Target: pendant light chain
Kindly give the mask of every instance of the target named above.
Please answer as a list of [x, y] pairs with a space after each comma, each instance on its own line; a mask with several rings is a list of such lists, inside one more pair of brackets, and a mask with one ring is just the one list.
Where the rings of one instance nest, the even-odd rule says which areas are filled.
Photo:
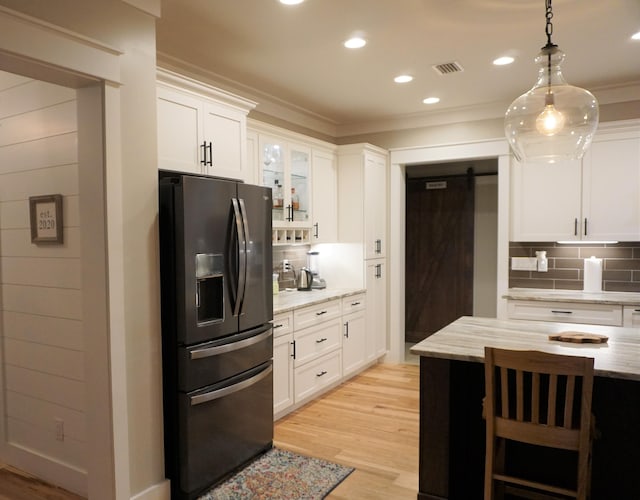
[[547, 47], [555, 45], [551, 42], [551, 38], [553, 31], [553, 27], [552, 20], [553, 16], [552, 5], [552, 0], [546, 0], [546, 15], [545, 13], [546, 21], [546, 25], [545, 30], [547, 37]]
[[547, 38], [547, 43], [542, 50], [547, 52], [547, 61], [548, 81], [547, 96], [545, 100], [547, 104], [553, 104], [551, 86], [551, 57], [553, 50], [557, 46], [551, 42], [551, 37], [553, 33], [553, 27], [552, 20], [553, 16], [552, 5], [552, 0], [545, 0], [546, 10], [545, 14], [546, 22], [545, 31]]

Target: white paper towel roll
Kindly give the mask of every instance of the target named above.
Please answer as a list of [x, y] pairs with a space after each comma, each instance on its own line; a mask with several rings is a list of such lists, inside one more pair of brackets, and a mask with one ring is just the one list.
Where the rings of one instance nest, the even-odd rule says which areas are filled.
[[593, 256], [587, 259], [584, 259], [584, 292], [602, 292], [602, 259]]

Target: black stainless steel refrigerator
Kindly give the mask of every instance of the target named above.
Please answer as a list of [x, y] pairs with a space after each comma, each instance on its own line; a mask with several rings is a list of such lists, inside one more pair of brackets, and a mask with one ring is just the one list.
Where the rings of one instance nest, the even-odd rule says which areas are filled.
[[270, 321], [273, 313], [271, 232], [271, 189], [208, 177], [161, 171], [159, 177], [159, 213], [165, 450], [166, 475], [171, 481], [173, 499], [193, 499], [271, 446], [273, 437], [273, 380], [272, 369], [273, 339]]

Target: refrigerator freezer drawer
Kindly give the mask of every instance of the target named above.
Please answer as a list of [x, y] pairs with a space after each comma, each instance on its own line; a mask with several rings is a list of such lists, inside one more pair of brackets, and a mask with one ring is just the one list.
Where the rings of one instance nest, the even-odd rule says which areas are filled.
[[181, 347], [177, 349], [178, 361], [178, 390], [187, 392], [216, 383], [257, 366], [272, 358], [273, 348], [273, 338], [271, 324], [266, 324], [258, 328], [218, 340], [187, 347]]
[[190, 500], [196, 498], [235, 469], [271, 447], [273, 436], [273, 401], [272, 388], [273, 382], [272, 365], [271, 361], [239, 377], [234, 377], [224, 384], [217, 384], [206, 389], [179, 395], [179, 474], [178, 497]]

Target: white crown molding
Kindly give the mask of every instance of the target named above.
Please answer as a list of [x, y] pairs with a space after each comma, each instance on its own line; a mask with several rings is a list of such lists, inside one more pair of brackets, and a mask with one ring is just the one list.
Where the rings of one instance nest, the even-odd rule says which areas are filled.
[[[199, 79], [205, 78], [212, 85], [243, 96], [257, 102], [256, 111], [303, 128], [315, 131], [328, 137], [337, 138], [393, 131], [414, 129], [476, 121], [501, 119], [514, 96], [502, 101], [463, 107], [431, 110], [410, 114], [388, 116], [356, 123], [340, 123], [306, 109], [220, 75], [162, 53], [158, 53], [158, 62], [159, 66]], [[640, 100], [640, 80], [627, 83], [590, 89], [601, 105]]]

